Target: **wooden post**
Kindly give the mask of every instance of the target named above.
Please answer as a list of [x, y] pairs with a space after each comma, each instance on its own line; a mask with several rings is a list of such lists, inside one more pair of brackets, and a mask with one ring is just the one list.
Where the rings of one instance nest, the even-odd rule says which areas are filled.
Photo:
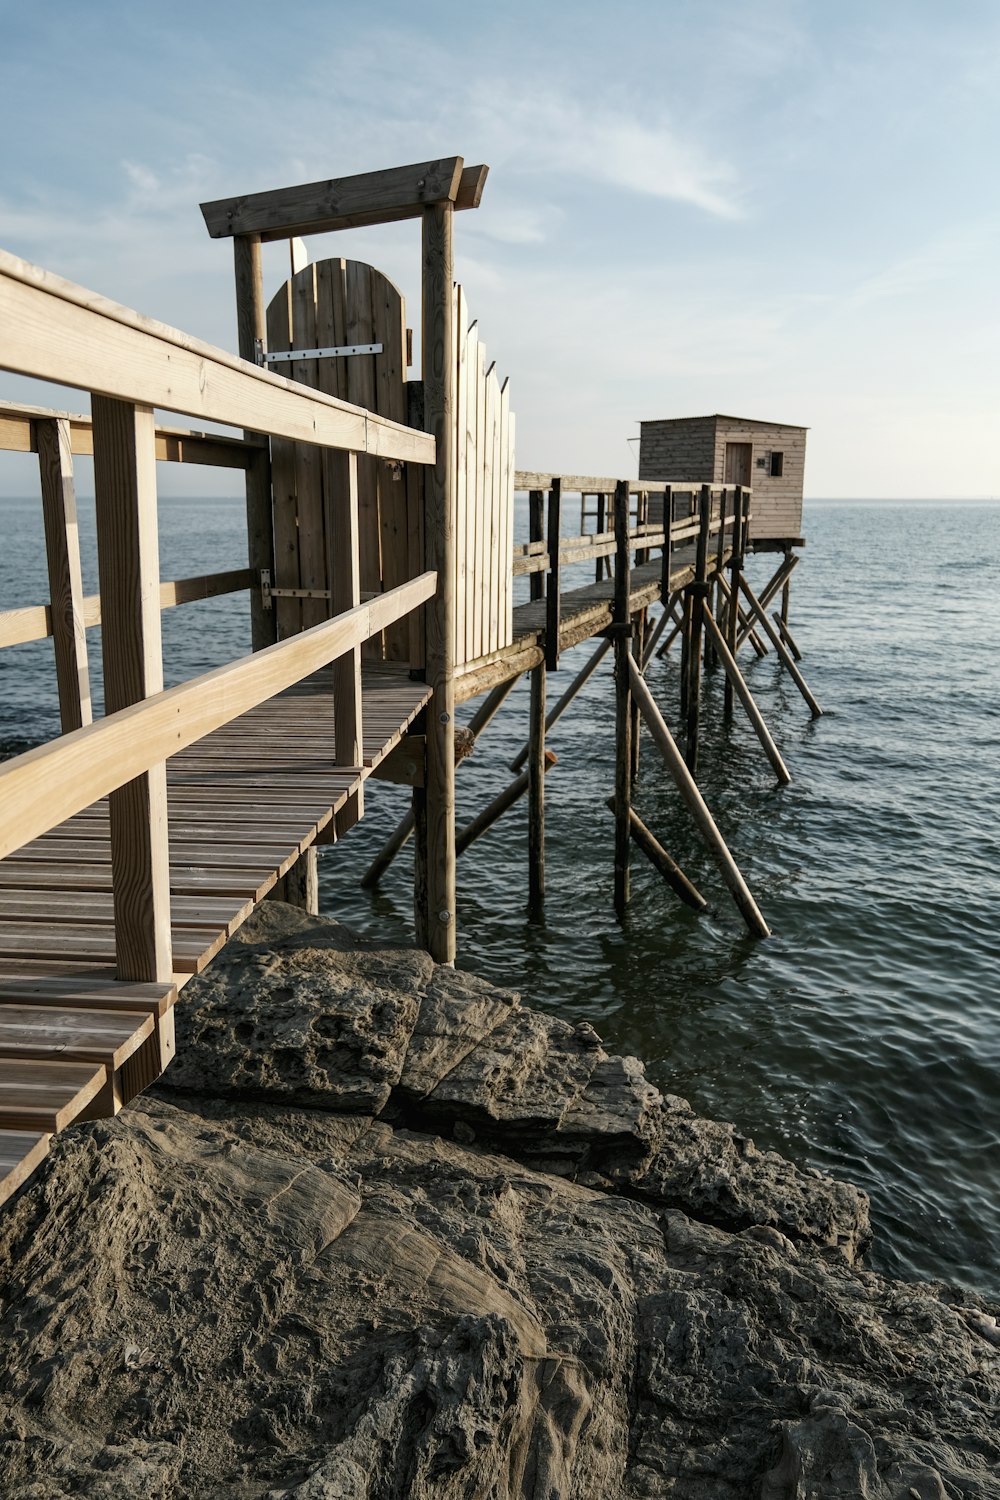
[[661, 715], [645, 681], [629, 659], [632, 689], [638, 699], [642, 713], [681, 794], [716, 862], [750, 931], [758, 936], [767, 937], [770, 932], [690, 772]]
[[530, 918], [539, 919], [543, 915], [545, 882], [544, 819], [545, 733], [546, 667], [544, 662], [532, 670], [530, 677], [530, 701], [528, 773], [529, 809], [528, 845], [529, 859], [529, 889], [528, 910]]
[[[417, 821], [415, 808], [418, 801], [424, 806], [424, 789], [415, 788], [411, 809], [404, 816], [366, 871], [359, 882], [362, 888], [368, 889], [376, 887], [393, 860], [414, 833]], [[474, 715], [466, 729], [466, 735], [471, 737], [474, 742], [494, 716], [518, 680], [516, 676], [501, 683], [491, 691]], [[456, 763], [459, 756], [456, 734]]]
[[671, 580], [672, 556], [673, 495], [671, 485], [664, 487], [663, 500], [663, 523], [665, 538], [662, 551], [661, 600], [665, 609], [672, 592]]
[[35, 429], [39, 461], [57, 683], [62, 731], [67, 733], [91, 722], [92, 718], [78, 526], [69, 423], [64, 419], [37, 419]]
[[[629, 816], [631, 838], [682, 902], [699, 912], [707, 909], [709, 904], [635, 812], [631, 808]], [[606, 806], [615, 813], [615, 798], [607, 798]]]
[[[737, 640], [737, 652], [748, 640], [757, 657], [762, 658], [768, 654], [768, 648], [766, 644], [752, 627], [750, 616], [742, 607], [737, 598], [736, 607], [736, 618], [740, 633]], [[730, 587], [725, 578], [720, 576], [719, 582], [727, 604], [727, 610], [731, 607], [732, 595]]]
[[[728, 591], [728, 607], [726, 617], [726, 634], [728, 651], [734, 662], [736, 658], [739, 623], [739, 579], [742, 567], [742, 536], [743, 514], [745, 504], [742, 486], [737, 485], [734, 492], [733, 526], [730, 559], [730, 585]], [[734, 705], [734, 683], [731, 673], [727, 673], [724, 694], [724, 714], [728, 719], [732, 717]]]
[[[330, 451], [325, 454], [327, 513], [326, 517], [327, 569], [335, 613], [340, 614], [360, 604], [359, 506], [357, 454]], [[361, 648], [357, 646], [333, 663], [335, 763], [338, 767], [360, 768], [363, 763]]]
[[450, 201], [427, 205], [422, 211], [422, 358], [426, 429], [436, 437], [436, 464], [425, 472], [425, 542], [428, 566], [438, 573], [437, 595], [427, 606], [427, 680], [433, 691], [426, 724], [427, 904], [427, 945], [432, 957], [439, 962], [453, 964], [456, 952], [455, 772], [454, 753], [454, 628], [455, 550], [452, 509], [454, 486], [454, 431], [453, 206]]
[[672, 616], [669, 610], [665, 604], [662, 612], [654, 627], [648, 634], [644, 646], [640, 665], [643, 672], [644, 672], [667, 626], [671, 622]]
[[[799, 558], [792, 554], [782, 562], [759, 596], [759, 600], [762, 610], [768, 607], [785, 581], [798, 564]], [[741, 613], [741, 628], [737, 644], [740, 651], [748, 638], [752, 640], [756, 635], [752, 611], [748, 614]], [[765, 645], [761, 645], [757, 655], [765, 655], [767, 649]]]
[[[605, 637], [600, 643], [596, 650], [583, 666], [545, 717], [545, 731], [548, 732], [556, 723], [579, 691], [596, 669], [612, 645], [611, 637]], [[523, 767], [528, 757], [529, 747], [526, 742], [509, 764], [509, 770], [516, 772]]]
[[[267, 443], [254, 432], [244, 431], [244, 439], [261, 441], [262, 445], [249, 464], [245, 479], [248, 544], [248, 564], [255, 576], [251, 588], [251, 616], [252, 646], [255, 651], [274, 643], [277, 638], [276, 613], [273, 607], [265, 608], [260, 575], [266, 572], [274, 582], [274, 547], [269, 454]], [[233, 241], [239, 355], [255, 365], [266, 341], [265, 311], [262, 284], [260, 239], [255, 235], [236, 235]]]
[[[599, 491], [596, 496], [596, 513], [595, 528], [597, 533], [602, 533], [606, 527], [606, 495]], [[595, 571], [595, 582], [601, 582], [605, 574], [606, 557], [597, 557]]]
[[700, 728], [701, 657], [703, 613], [702, 605], [707, 595], [707, 565], [711, 502], [711, 488], [706, 484], [701, 487], [699, 511], [699, 528], [696, 552], [696, 580], [689, 586], [687, 592], [691, 601], [690, 636], [688, 655], [689, 678], [687, 696], [686, 762], [693, 775], [697, 772]]
[[713, 638], [727, 675], [727, 682], [732, 684], [740, 698], [755, 731], [770, 761], [780, 784], [788, 784], [791, 778], [786, 766], [768, 730], [765, 722], [730, 650], [705, 600], [705, 629]]
[[[524, 771], [510, 783], [466, 826], [456, 836], [456, 855], [462, 855], [469, 846], [490, 829], [529, 789], [529, 771]], [[546, 774], [557, 762], [557, 758], [552, 751], [545, 751], [544, 768]]]
[[[782, 598], [780, 612], [781, 621], [783, 627], [787, 627], [789, 623], [790, 601], [790, 576], [785, 578], [782, 589]], [[786, 549], [785, 556], [787, 561], [791, 554], [790, 551]]]
[[802, 654], [787, 623], [778, 612], [773, 617], [783, 640], [796, 662], [801, 662]]
[[560, 587], [561, 501], [561, 477], [554, 476], [549, 494], [548, 509], [547, 540], [549, 559], [549, 570], [546, 581], [546, 609], [545, 658], [547, 669], [555, 671], [558, 666], [560, 651], [559, 639], [561, 615]]
[[[106, 713], [112, 714], [164, 689], [160, 623], [154, 420], [153, 410], [95, 394], [92, 398], [94, 466]], [[117, 978], [145, 982], [170, 982], [172, 974], [166, 768], [164, 761], [110, 794], [110, 827]]]
[[[641, 672], [643, 664], [646, 635], [646, 610], [639, 610], [632, 618], [631, 653]], [[631, 751], [631, 780], [633, 787], [638, 778], [640, 765], [640, 726], [638, 706], [633, 698], [631, 705], [632, 721], [630, 733]]]
[[807, 704], [813, 717], [822, 717], [822, 710], [810, 690], [795, 662], [747, 581], [745, 577], [741, 577], [740, 582], [744, 594], [752, 608], [754, 621], [759, 623], [775, 649], [782, 664], [789, 673]]
[[632, 755], [631, 751], [632, 709], [629, 675], [631, 656], [629, 635], [630, 621], [630, 571], [629, 490], [626, 482], [618, 481], [614, 497], [614, 525], [616, 544], [616, 562], [613, 619], [615, 663], [616, 713], [615, 800], [615, 877], [614, 902], [616, 915], [623, 920], [628, 905], [630, 892], [630, 818], [632, 779]]
[[[531, 490], [529, 494], [529, 542], [538, 542], [544, 540], [544, 496], [542, 490]], [[544, 595], [545, 583], [541, 572], [533, 572], [529, 577], [529, 599], [540, 600]]]

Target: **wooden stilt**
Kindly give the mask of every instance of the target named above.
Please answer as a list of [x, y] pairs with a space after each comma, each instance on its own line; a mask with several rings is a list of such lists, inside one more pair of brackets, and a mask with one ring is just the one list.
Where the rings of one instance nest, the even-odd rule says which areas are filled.
[[740, 699], [780, 783], [789, 784], [791, 777], [751, 693], [706, 602], [705, 607], [705, 629], [712, 637], [727, 675], [727, 681], [734, 688]]
[[[629, 819], [631, 840], [642, 851], [682, 902], [699, 912], [707, 909], [708, 903], [636, 813], [634, 809], [630, 809]], [[611, 811], [615, 812], [615, 799], [610, 797], [606, 804]]]
[[[799, 557], [791, 554], [779, 567], [759, 596], [761, 606], [766, 609], [771, 603], [784, 582], [799, 563]], [[753, 625], [752, 613], [744, 616], [741, 611], [742, 626], [737, 643], [737, 652], [742, 649], [749, 631]]]
[[[786, 577], [782, 589], [782, 599], [780, 611], [780, 616], [783, 627], [787, 627], [789, 622], [790, 604], [790, 577]], [[786, 551], [786, 560], [791, 556], [790, 552]]]
[[696, 554], [696, 579], [687, 589], [692, 603], [691, 616], [691, 636], [688, 657], [689, 676], [687, 695], [686, 730], [686, 762], [693, 775], [697, 771], [700, 731], [701, 663], [703, 604], [707, 596], [707, 565], [711, 502], [711, 490], [707, 484], [701, 487], [699, 514], [699, 529]]
[[[768, 654], [768, 647], [755, 630], [746, 628], [751, 620], [749, 614], [737, 603], [734, 617], [738, 628], [743, 630], [736, 640], [737, 653], [748, 640], [758, 658], [762, 658]], [[718, 581], [726, 601], [727, 611], [727, 638], [729, 614], [732, 608], [732, 592], [730, 584], [721, 576]]]
[[[633, 630], [631, 644], [632, 655], [641, 672], [643, 663], [646, 634], [646, 610], [637, 612], [633, 619]], [[638, 777], [640, 760], [639, 712], [638, 708], [633, 698], [632, 704], [631, 747], [631, 775], [633, 786]]]
[[[743, 517], [745, 502], [742, 486], [736, 486], [734, 493], [731, 549], [730, 558], [730, 583], [727, 587], [725, 577], [720, 573], [719, 584], [727, 604], [726, 619], [726, 637], [728, 652], [734, 663], [736, 658], [739, 621], [738, 601], [739, 597], [739, 578], [743, 563], [742, 543], [743, 537]], [[724, 694], [724, 714], [727, 719], [732, 717], [734, 706], [734, 681], [731, 672], [727, 672]]]
[[[415, 794], [414, 804], [400, 821], [364, 874], [359, 882], [362, 888], [369, 889], [376, 887], [396, 856], [409, 840], [415, 829], [415, 806], [417, 799]], [[500, 684], [489, 693], [464, 730], [461, 741], [457, 729], [455, 736], [455, 764], [469, 753], [469, 736], [473, 743], [492, 719], [513, 688], [517, 680], [516, 676]]]
[[316, 847], [309, 847], [296, 861], [290, 870], [277, 882], [266, 898], [283, 901], [313, 915], [319, 914], [318, 886], [318, 863]]
[[[456, 853], [459, 857], [474, 842], [492, 827], [506, 811], [520, 799], [528, 789], [530, 772], [525, 770], [491, 801], [473, 820], [456, 834]], [[557, 762], [557, 758], [552, 751], [545, 751], [544, 768], [546, 774]]]
[[[546, 716], [545, 723], [545, 731], [550, 731], [574, 698], [598, 666], [611, 647], [611, 637], [606, 637], [600, 643], [597, 649], [580, 670]], [[509, 770], [516, 772], [523, 767], [528, 757], [529, 747], [527, 742], [509, 764]]]
[[454, 478], [454, 389], [456, 376], [453, 357], [453, 203], [439, 202], [426, 205], [422, 213], [423, 371], [425, 426], [436, 439], [436, 462], [425, 473], [427, 567], [437, 571], [437, 594], [426, 606], [427, 650], [426, 675], [434, 693], [426, 715], [427, 912], [428, 949], [437, 962], [453, 963], [456, 952], [456, 921], [454, 709], [455, 552], [452, 506]]
[[770, 931], [709, 810], [644, 680], [628, 658], [632, 690], [638, 700], [643, 716], [684, 799], [729, 888], [749, 930], [757, 936], [769, 936]]
[[693, 609], [693, 603], [689, 590], [685, 588], [682, 598], [682, 615], [680, 627], [681, 647], [680, 678], [680, 715], [685, 720], [688, 712], [690, 685], [690, 661]]
[[627, 482], [618, 482], [614, 498], [614, 525], [616, 540], [616, 557], [614, 611], [615, 682], [616, 690], [615, 830], [615, 879], [614, 902], [616, 915], [623, 920], [628, 904], [630, 888], [630, 824], [632, 755], [631, 750], [632, 715], [629, 669], [633, 668], [629, 638], [630, 565], [629, 494]]
[[543, 662], [530, 673], [530, 708], [528, 772], [529, 808], [528, 846], [529, 886], [528, 910], [530, 918], [537, 919], [543, 915], [545, 882], [544, 821], [544, 778], [546, 770], [545, 732], [546, 668]]
[[414, 919], [415, 943], [418, 948], [429, 949], [430, 937], [428, 925], [428, 870], [429, 860], [428, 841], [427, 796], [425, 788], [414, 788], [412, 799], [411, 814], [414, 839]]
[[662, 636], [672, 617], [665, 606], [654, 627], [647, 633], [640, 665], [644, 673]]
[[744, 577], [740, 577], [740, 587], [752, 608], [754, 621], [759, 622], [775, 649], [783, 665], [789, 673], [807, 704], [813, 717], [822, 717], [822, 710], [816, 701], [790, 653], [766, 614], [761, 603]]
[[802, 654], [787, 623], [779, 613], [774, 613], [773, 618], [785, 643], [796, 662], [801, 662]]

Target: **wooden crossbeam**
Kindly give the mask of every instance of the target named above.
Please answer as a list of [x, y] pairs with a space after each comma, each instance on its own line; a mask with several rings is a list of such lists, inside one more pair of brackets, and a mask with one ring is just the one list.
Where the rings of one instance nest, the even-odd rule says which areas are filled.
[[212, 201], [200, 205], [210, 237], [219, 238], [252, 234], [264, 242], [420, 217], [425, 206], [437, 202], [451, 202], [456, 209], [478, 208], [489, 167], [481, 165], [465, 168], [462, 158], [458, 156]]

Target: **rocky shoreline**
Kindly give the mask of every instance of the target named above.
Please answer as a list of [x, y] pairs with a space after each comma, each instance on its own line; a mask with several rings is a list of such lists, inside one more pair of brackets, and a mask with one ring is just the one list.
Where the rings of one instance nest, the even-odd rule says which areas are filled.
[[512, 995], [414, 952], [359, 944], [338, 925], [268, 902], [180, 998], [177, 1058], [158, 1088], [116, 1119], [70, 1129], [1, 1219], [0, 1494], [12, 1500], [223, 1497], [235, 1500], [385, 1500], [389, 1497], [734, 1500], [995, 1500], [1000, 1494], [1000, 1338], [993, 1307], [953, 1288], [892, 1282], [863, 1269], [870, 1234], [866, 1199], [857, 1189], [795, 1166], [651, 1087], [638, 1060], [608, 1055], [594, 1031], [533, 1012]]

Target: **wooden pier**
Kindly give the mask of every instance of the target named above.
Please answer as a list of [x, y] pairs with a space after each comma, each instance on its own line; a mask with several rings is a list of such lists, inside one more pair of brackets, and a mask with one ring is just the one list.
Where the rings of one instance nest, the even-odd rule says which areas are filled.
[[[781, 784], [789, 776], [736, 661], [740, 649], [773, 650], [816, 712], [787, 623], [795, 538], [757, 537], [753, 545], [780, 554], [774, 577], [758, 597], [744, 578], [753, 490], [742, 484], [587, 476], [517, 471], [509, 383], [500, 380], [453, 275], [453, 213], [478, 206], [487, 171], [454, 158], [202, 206], [210, 234], [234, 239], [239, 357], [214, 349], [0, 251], [0, 368], [90, 393], [90, 414], [0, 405], [0, 448], [38, 454], [50, 598], [0, 613], [0, 647], [52, 639], [63, 734], [0, 765], [0, 1202], [36, 1168], [53, 1134], [75, 1120], [113, 1114], [164, 1071], [174, 1050], [173, 1007], [182, 988], [269, 893], [315, 905], [315, 846], [342, 838], [362, 816], [372, 781], [389, 780], [412, 787], [412, 809], [365, 878], [374, 885], [410, 835], [415, 838], [415, 940], [446, 964], [457, 954], [457, 855], [523, 794], [529, 799], [527, 901], [536, 917], [544, 913], [546, 734], [608, 651], [614, 653], [617, 743], [612, 785], [614, 908], [625, 912], [633, 844], [696, 911], [707, 903], [631, 808], [642, 722], [659, 750], [749, 930], [763, 937], [769, 929], [696, 786], [703, 662], [718, 661], [727, 675], [727, 709], [739, 698]], [[246, 475], [247, 569], [165, 581], [159, 576], [156, 462], [224, 465]], [[411, 341], [400, 292], [374, 268], [340, 258], [309, 265], [300, 237], [355, 225], [416, 218], [422, 234], [421, 380], [408, 379]], [[249, 593], [253, 653], [164, 692], [160, 612], [240, 590]], [[510, 786], [465, 830], [455, 831], [455, 771], [523, 673], [531, 678], [531, 729]], [[100, 591], [84, 594], [74, 487], [74, 456], [94, 456]], [[677, 744], [644, 680], [647, 661], [680, 639], [683, 725]], [[292, 241], [292, 275], [265, 306], [260, 245], [271, 238]], [[595, 653], [550, 709], [547, 688], [565, 650], [593, 638]], [[95, 719], [89, 678], [87, 630], [101, 624], [105, 715]], [[226, 435], [157, 424], [153, 408], [230, 428]], [[528, 494], [529, 539], [514, 541], [515, 493]], [[468, 729], [456, 729], [455, 705], [481, 698]], [[566, 535], [569, 504], [580, 499], [580, 532]]]

